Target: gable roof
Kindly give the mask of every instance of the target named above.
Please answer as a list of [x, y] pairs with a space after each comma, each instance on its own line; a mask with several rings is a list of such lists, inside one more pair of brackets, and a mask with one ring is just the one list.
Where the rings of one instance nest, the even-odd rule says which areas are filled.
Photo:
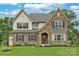
[[63, 16], [65, 19], [65, 20], [69, 21], [68, 17], [65, 15], [62, 9], [58, 8], [56, 11], [56, 14], [58, 12], [63, 15]]
[[29, 15], [22, 9], [17, 15], [14, 19], [14, 20], [18, 17], [21, 12], [24, 12], [29, 19], [33, 22], [47, 22], [52, 16], [58, 12], [62, 13], [63, 15], [66, 19], [67, 20], [69, 20], [65, 14], [64, 14], [62, 10], [58, 8], [53, 14], [39, 14], [41, 13], [33, 14], [29, 14]]
[[46, 22], [50, 17], [51, 16], [53, 15], [51, 14], [43, 14], [37, 13], [39, 14], [35, 13], [37, 14], [33, 13], [35, 14], [27, 14], [23, 9], [21, 10], [20, 11], [16, 16], [16, 18], [15, 16], [13, 23], [15, 21], [18, 16], [19, 16], [21, 12], [24, 12], [27, 17], [33, 22]]
[[25, 11], [23, 9], [21, 10], [20, 11], [16, 16], [14, 19], [16, 19], [21, 13], [22, 12], [23, 12], [27, 15]]

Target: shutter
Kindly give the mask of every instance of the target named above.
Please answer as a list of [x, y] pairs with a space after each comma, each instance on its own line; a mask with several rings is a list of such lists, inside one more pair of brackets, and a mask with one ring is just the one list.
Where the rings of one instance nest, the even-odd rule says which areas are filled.
[[22, 35], [22, 41], [24, 41], [24, 35]]
[[28, 28], [28, 22], [27, 24], [27, 30]]
[[19, 23], [17, 23], [17, 30], [19, 27], [19, 25], [18, 27]]
[[53, 22], [53, 29], [54, 27], [54, 20]]
[[28, 41], [30, 41], [30, 35], [28, 35], [29, 39], [28, 37]]
[[63, 20], [63, 27], [64, 29], [65, 22]]
[[18, 41], [18, 34], [16, 34], [16, 41]]
[[36, 33], [35, 35], [35, 42], [36, 40]]

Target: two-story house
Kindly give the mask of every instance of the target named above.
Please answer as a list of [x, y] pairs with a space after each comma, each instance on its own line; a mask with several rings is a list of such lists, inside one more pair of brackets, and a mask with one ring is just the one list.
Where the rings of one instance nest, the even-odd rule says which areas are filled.
[[28, 44], [34, 44], [39, 46], [40, 45], [66, 45], [68, 41], [68, 35], [67, 37], [68, 29], [68, 20], [69, 20], [63, 12], [62, 10], [58, 9], [52, 14], [29, 14], [29, 15], [23, 10], [21, 10], [15, 18], [13, 24], [13, 31], [12, 29], [11, 34], [9, 38], [9, 45], [14, 45], [19, 44], [23, 45]]

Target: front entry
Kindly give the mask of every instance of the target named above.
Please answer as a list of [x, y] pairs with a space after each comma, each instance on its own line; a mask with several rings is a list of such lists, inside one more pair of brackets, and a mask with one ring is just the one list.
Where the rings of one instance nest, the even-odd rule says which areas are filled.
[[48, 34], [46, 33], [42, 33], [41, 36], [41, 43], [44, 44], [48, 44]]

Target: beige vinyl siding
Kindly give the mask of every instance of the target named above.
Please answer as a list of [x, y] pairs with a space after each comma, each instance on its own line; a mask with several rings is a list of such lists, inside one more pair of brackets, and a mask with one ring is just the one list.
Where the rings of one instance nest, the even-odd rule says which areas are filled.
[[[20, 14], [15, 20], [13, 24], [13, 30], [32, 30], [32, 21], [31, 23], [30, 19], [28, 19], [27, 15], [23, 12], [20, 13]], [[28, 29], [17, 29], [17, 23], [28, 23]]]
[[39, 23], [39, 29], [41, 29], [45, 24], [46, 23]]

